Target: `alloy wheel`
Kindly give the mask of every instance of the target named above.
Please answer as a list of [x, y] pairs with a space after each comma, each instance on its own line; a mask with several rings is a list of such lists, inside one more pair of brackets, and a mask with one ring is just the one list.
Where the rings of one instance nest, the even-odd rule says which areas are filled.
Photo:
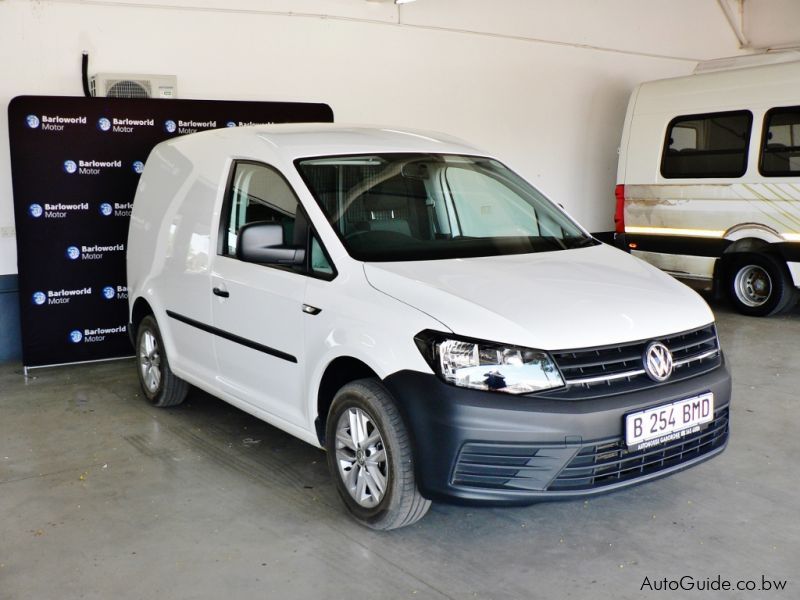
[[341, 479], [352, 498], [362, 507], [369, 508], [377, 506], [385, 495], [389, 481], [388, 464], [386, 450], [382, 436], [374, 420], [363, 409], [351, 407], [339, 416], [336, 429], [336, 461]]

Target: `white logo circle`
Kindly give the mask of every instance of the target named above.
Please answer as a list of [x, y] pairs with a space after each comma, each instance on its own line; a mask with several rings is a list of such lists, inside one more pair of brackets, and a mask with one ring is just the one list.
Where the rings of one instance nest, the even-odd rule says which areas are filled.
[[46, 301], [46, 296], [44, 292], [38, 291], [33, 294], [32, 300], [33, 299], [34, 304], [39, 305], [43, 305]]
[[37, 218], [41, 217], [43, 214], [43, 209], [41, 205], [37, 203], [29, 205], [29, 213], [32, 217]]
[[80, 330], [74, 330], [70, 332], [69, 337], [71, 342], [76, 344], [81, 342], [82, 338], [83, 340], [83, 335]]
[[142, 174], [144, 167], [144, 163], [141, 161], [135, 161], [132, 166], [134, 172], [138, 174]]
[[167, 120], [164, 125], [166, 132], [170, 133], [174, 133], [177, 129], [177, 126], [175, 121], [171, 120]]
[[75, 246], [69, 246], [66, 251], [67, 257], [71, 260], [77, 260], [80, 256], [80, 249]]
[[40, 123], [40, 119], [35, 115], [28, 115], [26, 118], [26, 123], [29, 128], [34, 129], [39, 127]]
[[100, 130], [106, 132], [110, 130], [112, 125], [110, 120], [109, 119], [105, 117], [101, 117], [98, 121], [97, 125]]
[[77, 170], [77, 165], [75, 161], [70, 160], [66, 160], [63, 164], [64, 171], [69, 174], [74, 174]]
[[113, 208], [111, 204], [109, 203], [104, 203], [100, 204], [99, 209], [100, 213], [104, 216], [111, 216], [113, 213]]
[[104, 298], [108, 300], [113, 299], [116, 295], [115, 289], [111, 286], [107, 286], [103, 288], [102, 293]]

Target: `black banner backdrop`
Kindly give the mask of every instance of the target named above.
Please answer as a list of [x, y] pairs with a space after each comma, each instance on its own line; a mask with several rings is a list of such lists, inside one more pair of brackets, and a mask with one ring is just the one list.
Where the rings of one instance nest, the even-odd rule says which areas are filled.
[[129, 219], [137, 183], [148, 154], [155, 144], [176, 136], [209, 129], [265, 123], [334, 121], [329, 105], [308, 103], [84, 98], [78, 97], [18, 96], [9, 103], [9, 129], [16, 232], [24, 367], [31, 367], [115, 358], [134, 354], [127, 333], [127, 295], [125, 255]]

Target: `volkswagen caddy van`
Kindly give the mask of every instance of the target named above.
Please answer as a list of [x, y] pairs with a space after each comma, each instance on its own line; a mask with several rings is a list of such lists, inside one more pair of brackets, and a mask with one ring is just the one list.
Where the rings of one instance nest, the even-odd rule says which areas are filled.
[[137, 354], [137, 371], [144, 394], [156, 407], [179, 405], [192, 384], [312, 445], [326, 449], [330, 472], [345, 506], [358, 522], [379, 530], [401, 527], [421, 519], [433, 501], [510, 505], [583, 497], [618, 489], [679, 471], [719, 454], [727, 444], [731, 386], [709, 307], [695, 292], [645, 262], [594, 239], [560, 208], [498, 160], [460, 141], [417, 132], [322, 125], [284, 125], [216, 130], [159, 143], [148, 158], [133, 204], [127, 259], [131, 330]]
[[800, 283], [800, 52], [772, 54], [702, 62], [694, 75], [642, 83], [631, 95], [621, 141], [616, 193], [616, 229], [619, 242], [638, 257], [700, 288], [714, 288], [719, 295], [727, 294], [738, 311], [751, 316], [769, 316], [793, 309], [799, 296]]

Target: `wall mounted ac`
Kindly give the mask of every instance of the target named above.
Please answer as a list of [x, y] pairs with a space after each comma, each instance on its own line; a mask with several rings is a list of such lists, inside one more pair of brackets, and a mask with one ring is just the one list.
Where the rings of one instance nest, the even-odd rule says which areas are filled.
[[90, 91], [92, 96], [126, 98], [159, 98], [168, 99], [177, 97], [177, 76], [169, 75], [137, 74], [97, 73], [90, 78]]

